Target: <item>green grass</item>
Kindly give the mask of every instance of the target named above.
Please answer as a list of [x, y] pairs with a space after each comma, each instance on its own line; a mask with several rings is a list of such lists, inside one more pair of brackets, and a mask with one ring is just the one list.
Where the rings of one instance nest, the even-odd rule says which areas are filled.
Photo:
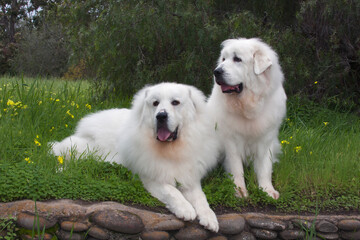
[[[119, 165], [108, 163], [92, 157], [60, 163], [57, 158], [48, 154], [47, 142], [61, 139], [72, 134], [77, 122], [85, 115], [98, 110], [116, 107], [129, 107], [130, 100], [120, 98], [102, 101], [96, 97], [91, 84], [85, 81], [79, 82], [71, 82], [55, 79], [25, 79], [0, 77], [0, 201], [6, 202], [21, 199], [30, 199], [39, 200], [64, 198], [90, 200], [111, 200], [126, 203], [134, 203], [149, 206], [163, 206], [160, 202], [152, 197], [143, 187], [138, 177]], [[260, 210], [266, 208], [283, 212], [315, 212], [351, 210], [360, 211], [360, 122], [359, 117], [335, 108], [331, 110], [319, 106], [314, 103], [293, 96], [288, 103], [288, 118], [281, 127], [280, 138], [283, 148], [279, 163], [275, 163], [273, 178], [275, 187], [280, 193], [280, 199], [276, 201], [270, 198], [257, 187], [255, 175], [251, 167], [246, 170], [247, 185], [250, 195], [248, 199], [239, 199], [235, 197], [232, 181], [220, 166], [212, 172], [203, 182], [203, 188], [212, 207], [229, 207], [237, 210], [253, 208]]]

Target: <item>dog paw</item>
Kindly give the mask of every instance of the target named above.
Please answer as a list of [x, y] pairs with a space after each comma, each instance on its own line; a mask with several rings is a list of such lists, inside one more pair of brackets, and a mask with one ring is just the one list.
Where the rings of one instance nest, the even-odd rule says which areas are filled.
[[214, 232], [218, 232], [219, 228], [219, 224], [216, 216], [214, 212], [213, 211], [209, 209], [207, 212], [200, 215], [200, 213], [198, 217], [200, 225], [204, 226], [207, 229]]
[[172, 211], [175, 215], [178, 218], [182, 219], [186, 221], [191, 221], [195, 219], [196, 217], [196, 212], [194, 208], [188, 203], [180, 207], [181, 208], [173, 209]]
[[244, 188], [236, 187], [235, 190], [235, 196], [240, 198], [244, 198], [248, 197], [248, 192], [246, 188]]
[[271, 197], [276, 200], [278, 199], [280, 195], [279, 192], [274, 189], [268, 190], [266, 188], [265, 192]]

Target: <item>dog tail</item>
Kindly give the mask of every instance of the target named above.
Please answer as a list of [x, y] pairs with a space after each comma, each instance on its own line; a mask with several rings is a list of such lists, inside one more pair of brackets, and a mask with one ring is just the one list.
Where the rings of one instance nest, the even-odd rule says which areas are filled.
[[59, 142], [50, 142], [49, 144], [51, 147], [51, 154], [55, 155], [56, 156], [62, 156], [67, 160], [71, 158], [71, 157], [75, 157], [77, 158], [84, 154], [88, 153], [90, 149], [89, 143], [86, 139], [79, 137], [75, 136], [71, 136], [66, 138]]

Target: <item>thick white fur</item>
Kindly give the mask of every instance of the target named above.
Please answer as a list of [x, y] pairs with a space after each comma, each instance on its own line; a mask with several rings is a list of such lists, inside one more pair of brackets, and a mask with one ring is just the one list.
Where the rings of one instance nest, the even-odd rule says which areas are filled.
[[[226, 170], [233, 175], [234, 181], [237, 187], [237, 194], [244, 197], [248, 196], [244, 178], [243, 164], [252, 159], [259, 186], [274, 199], [279, 198], [279, 193], [274, 188], [272, 182], [272, 165], [277, 159], [277, 155], [280, 151], [278, 136], [279, 128], [286, 113], [286, 95], [282, 85], [284, 77], [279, 64], [277, 55], [269, 46], [258, 39], [240, 39], [228, 39], [222, 43], [222, 50], [218, 62], [217, 69], [221, 68], [224, 72], [224, 79], [227, 85], [236, 86], [243, 82], [243, 91], [239, 93], [223, 93], [220, 86], [215, 82], [208, 104], [216, 122], [218, 135], [222, 142], [225, 153], [224, 165]], [[240, 63], [233, 59], [234, 55], [241, 59]]]
[[[164, 83], [147, 87], [141, 90], [135, 95], [131, 109], [114, 109], [102, 111], [88, 116], [80, 121], [76, 129], [76, 133], [60, 142], [54, 142], [52, 149], [55, 155], [69, 155], [72, 150], [76, 154], [94, 152], [105, 157], [106, 161], [116, 162], [123, 165], [139, 175], [146, 189], [155, 197], [167, 205], [165, 206], [178, 217], [187, 220], [193, 220], [198, 217], [200, 224], [213, 231], [217, 232], [219, 228], [216, 216], [211, 209], [201, 188], [201, 178], [217, 163], [218, 143], [215, 135], [215, 128], [207, 113], [207, 107], [203, 93], [193, 87], [185, 85], [172, 83]], [[178, 138], [170, 142], [161, 142], [156, 139], [156, 117], [157, 113], [165, 110], [168, 114], [168, 127], [173, 132], [178, 126]], [[172, 105], [173, 100], [180, 101], [177, 106]], [[156, 106], [152, 105], [156, 101], [160, 103]]]

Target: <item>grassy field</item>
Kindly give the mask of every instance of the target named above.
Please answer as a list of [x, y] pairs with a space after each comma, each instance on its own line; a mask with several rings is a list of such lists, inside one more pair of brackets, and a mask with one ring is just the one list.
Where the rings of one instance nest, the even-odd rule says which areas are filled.
[[[121, 98], [103, 101], [96, 98], [91, 84], [87, 82], [69, 82], [61, 80], [8, 78], [0, 78], [0, 201], [6, 202], [21, 199], [33, 199], [40, 200], [64, 198], [103, 201], [108, 200], [152, 206], [164, 206], [143, 189], [140, 179], [121, 166], [104, 162], [94, 157], [73, 161], [65, 162], [60, 158], [48, 154], [49, 149], [48, 142], [62, 139], [72, 133], [79, 119], [88, 114], [97, 110], [118, 107], [128, 107], [131, 100]], [[359, 117], [335, 108], [331, 110], [318, 106], [314, 103], [295, 97], [288, 100], [288, 115], [281, 129], [280, 138], [283, 150], [279, 163], [275, 163], [273, 176], [274, 186], [280, 193], [280, 199], [274, 200], [257, 188], [254, 172], [250, 167], [245, 171], [250, 198], [240, 199], [235, 197], [231, 179], [220, 167], [214, 170], [203, 182], [203, 188], [212, 207], [217, 208], [231, 208], [236, 210], [251, 209], [255, 208], [259, 211], [266, 209], [282, 212], [311, 212], [342, 211], [346, 210], [360, 212], [360, 121]], [[329, 100], [336, 102], [336, 98]]]

